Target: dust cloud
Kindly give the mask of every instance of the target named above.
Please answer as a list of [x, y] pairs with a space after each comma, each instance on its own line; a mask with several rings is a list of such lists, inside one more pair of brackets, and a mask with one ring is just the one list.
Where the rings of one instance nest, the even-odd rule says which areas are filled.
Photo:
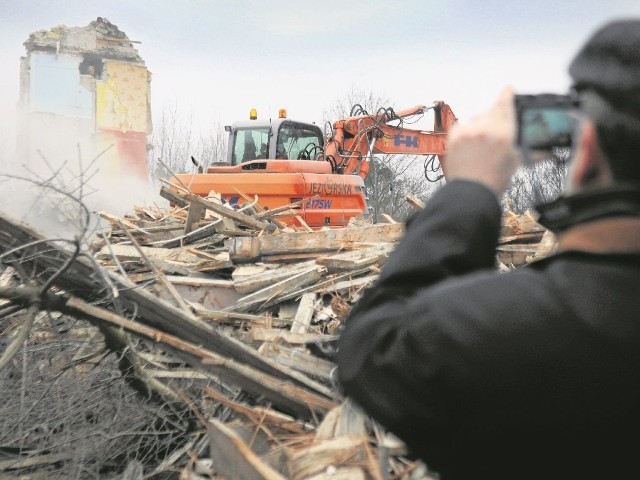
[[127, 215], [134, 215], [136, 206], [157, 206], [164, 208], [167, 202], [161, 198], [156, 187], [148, 180], [123, 169], [114, 168], [114, 157], [118, 161], [115, 146], [101, 146], [100, 152], [89, 137], [80, 140], [74, 135], [68, 135], [66, 140], [58, 132], [52, 133], [42, 129], [38, 134], [37, 144], [43, 146], [41, 150], [19, 138], [17, 151], [13, 152], [7, 146], [10, 142], [0, 143], [0, 213], [33, 227], [46, 237], [71, 241], [78, 239], [84, 244], [89, 243], [96, 234], [110, 230], [107, 223], [100, 219], [98, 212], [105, 212], [121, 218]]

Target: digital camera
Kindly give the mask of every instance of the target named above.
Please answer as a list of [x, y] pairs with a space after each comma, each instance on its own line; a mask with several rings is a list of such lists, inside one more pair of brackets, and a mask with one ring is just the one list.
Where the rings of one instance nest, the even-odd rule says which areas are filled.
[[549, 150], [555, 147], [571, 147], [576, 129], [576, 116], [573, 114], [579, 106], [579, 99], [574, 95], [546, 94], [532, 95], [515, 95], [515, 106], [518, 130], [517, 131], [517, 143], [520, 147], [532, 150]]

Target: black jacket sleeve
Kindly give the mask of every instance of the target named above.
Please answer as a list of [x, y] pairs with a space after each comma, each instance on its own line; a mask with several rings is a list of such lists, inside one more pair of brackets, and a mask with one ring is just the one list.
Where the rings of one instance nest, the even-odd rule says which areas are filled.
[[437, 459], [439, 449], [448, 448], [449, 406], [453, 400], [448, 393], [449, 371], [452, 353], [442, 351], [448, 341], [440, 326], [461, 307], [455, 300], [446, 304], [440, 302], [434, 290], [451, 279], [495, 268], [495, 250], [499, 234], [501, 214], [498, 201], [494, 193], [478, 183], [455, 181], [446, 185], [431, 198], [427, 207], [408, 221], [406, 233], [386, 263], [376, 284], [365, 292], [346, 320], [337, 353], [339, 379], [345, 392], [364, 408], [368, 413], [418, 451], [427, 450]]

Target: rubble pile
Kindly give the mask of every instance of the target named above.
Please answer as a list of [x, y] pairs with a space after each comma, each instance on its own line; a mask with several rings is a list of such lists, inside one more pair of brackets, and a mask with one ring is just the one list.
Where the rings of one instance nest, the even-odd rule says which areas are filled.
[[[317, 479], [431, 479], [424, 464], [407, 459], [404, 445], [343, 398], [335, 381], [335, 366], [331, 359], [344, 319], [365, 288], [371, 286], [390, 252], [403, 233], [403, 224], [354, 222], [347, 228], [314, 230], [288, 227], [282, 218], [295, 215], [295, 204], [278, 211], [262, 211], [251, 198], [237, 210], [218, 203], [215, 199], [194, 196], [174, 185], [162, 188], [161, 195], [172, 202], [172, 208], [135, 207], [135, 214], [120, 219], [107, 212], [99, 213], [110, 225], [110, 233], [101, 235], [90, 247], [91, 255], [77, 255], [53, 242], [49, 242], [25, 225], [0, 216], [0, 252], [9, 252], [24, 244], [20, 265], [36, 272], [40, 281], [51, 280], [58, 292], [44, 302], [50, 309], [73, 315], [144, 341], [145, 348], [128, 343], [122, 354], [134, 355], [134, 375], [167, 402], [186, 404], [207, 432], [208, 458], [197, 456], [196, 440], [179, 448], [153, 471], [179, 468], [182, 478]], [[496, 264], [502, 269], [514, 268], [550, 252], [554, 242], [530, 215], [506, 215]], [[181, 389], [169, 379], [188, 381], [189, 389]], [[105, 337], [107, 343], [117, 346], [117, 337]]]

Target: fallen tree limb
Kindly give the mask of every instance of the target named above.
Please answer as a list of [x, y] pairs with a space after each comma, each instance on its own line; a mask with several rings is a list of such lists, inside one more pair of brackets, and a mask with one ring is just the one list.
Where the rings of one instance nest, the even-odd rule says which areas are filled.
[[[222, 356], [176, 337], [140, 323], [126, 319], [106, 309], [90, 305], [78, 298], [67, 295], [55, 295], [46, 293], [41, 296], [41, 308], [85, 319], [97, 325], [104, 324], [121, 328], [128, 332], [164, 345], [177, 354], [194, 368], [210, 373], [255, 395], [261, 395], [270, 400], [273, 405], [306, 419], [311, 419], [316, 414], [323, 414], [337, 405], [334, 401], [304, 388], [295, 385], [290, 381], [284, 381]], [[35, 287], [0, 287], [0, 298], [10, 298], [17, 303], [28, 305], [35, 290]]]

